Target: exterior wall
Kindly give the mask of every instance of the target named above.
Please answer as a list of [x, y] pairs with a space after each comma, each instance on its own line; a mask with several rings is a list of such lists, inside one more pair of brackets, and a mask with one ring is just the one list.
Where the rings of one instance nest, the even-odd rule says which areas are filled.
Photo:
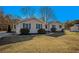
[[42, 28], [45, 29], [45, 23], [37, 21], [38, 20], [29, 20], [31, 21], [22, 22], [17, 25], [16, 26], [16, 33], [19, 34], [20, 34], [20, 29], [23, 28], [23, 23], [27, 24], [31, 24], [30, 34], [31, 33], [37, 33], [38, 29], [36, 29], [36, 24], [42, 24]]
[[16, 25], [16, 33], [19, 34], [20, 34], [20, 30], [22, 27], [22, 23], [20, 23]]
[[[62, 25], [59, 23], [55, 22], [49, 23], [51, 24], [44, 24], [46, 23], [45, 22], [34, 19], [30, 19], [32, 20], [27, 20], [19, 23], [19, 24], [16, 25], [16, 33], [19, 34], [20, 34], [20, 29], [23, 28], [23, 23], [27, 24], [31, 24], [30, 34], [31, 33], [37, 33], [38, 30], [40, 30], [36, 28], [36, 24], [42, 24], [42, 28], [46, 30], [46, 31], [51, 31], [52, 25], [55, 25], [56, 27], [56, 31], [61, 31], [62, 29]], [[44, 25], [47, 25], [47, 30], [46, 27], [46, 26]], [[60, 26], [60, 24], [61, 25], [61, 29]]]
[[49, 24], [48, 27], [49, 27], [48, 30], [51, 31], [52, 25], [55, 25], [56, 27], [56, 31], [61, 31], [62, 27], [61, 29], [60, 26], [62, 24], [58, 23], [52, 22], [54, 23]]
[[21, 22], [21, 20], [17, 19], [14, 21], [13, 22], [12, 27], [12, 31], [16, 32], [16, 26], [18, 25], [15, 25]]
[[74, 25], [74, 27], [73, 25], [70, 29], [70, 31], [79, 31], [79, 26]]

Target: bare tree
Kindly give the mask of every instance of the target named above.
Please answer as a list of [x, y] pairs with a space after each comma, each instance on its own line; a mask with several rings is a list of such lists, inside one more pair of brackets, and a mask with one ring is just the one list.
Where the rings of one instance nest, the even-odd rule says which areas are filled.
[[29, 7], [24, 7], [20, 9], [22, 10], [21, 11], [24, 17], [30, 18], [34, 16], [35, 10], [33, 8]]
[[0, 8], [0, 13], [3, 14], [3, 10], [4, 9]]
[[55, 17], [54, 13], [53, 12], [52, 8], [46, 6], [44, 7], [40, 7], [40, 14], [42, 19], [47, 23], [49, 19], [54, 19]]
[[4, 9], [0, 8], [0, 17], [1, 19], [4, 15], [3, 14], [3, 10]]

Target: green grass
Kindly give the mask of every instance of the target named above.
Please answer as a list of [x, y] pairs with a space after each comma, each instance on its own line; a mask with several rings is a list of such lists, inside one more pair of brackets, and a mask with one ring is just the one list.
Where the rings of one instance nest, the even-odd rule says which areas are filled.
[[[35, 53], [42, 52], [79, 52], [79, 35], [76, 34], [79, 34], [79, 33], [75, 34], [74, 35], [75, 31], [74, 33], [72, 32], [67, 31], [66, 30], [65, 35], [57, 36], [58, 37], [54, 36], [52, 35], [54, 34], [50, 35], [35, 35], [35, 36], [30, 39], [32, 40], [25, 41], [14, 43], [8, 44], [1, 46], [0, 47], [0, 52], [37, 52]], [[27, 40], [28, 39], [26, 35], [26, 38], [23, 38]], [[61, 33], [56, 33], [59, 34]], [[28, 37], [30, 37], [29, 35]]]

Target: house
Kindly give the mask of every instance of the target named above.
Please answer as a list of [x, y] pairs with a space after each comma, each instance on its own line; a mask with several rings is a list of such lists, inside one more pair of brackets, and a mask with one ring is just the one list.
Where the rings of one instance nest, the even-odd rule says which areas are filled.
[[58, 22], [54, 22], [48, 23], [46, 24], [44, 21], [36, 19], [37, 18], [29, 18], [31, 19], [27, 19], [20, 22], [16, 25], [16, 33], [19, 34], [20, 34], [20, 29], [25, 28], [26, 28], [30, 29], [30, 33], [38, 33], [38, 30], [41, 29], [41, 28], [46, 30], [47, 31], [51, 31], [51, 28], [54, 27], [56, 28], [56, 31], [61, 31], [62, 27], [61, 29], [62, 25]]
[[79, 31], [79, 24], [73, 24], [75, 25], [71, 27], [70, 30], [71, 31], [76, 31], [74, 32]]
[[44, 30], [45, 28], [45, 22], [41, 20], [39, 20], [35, 18], [31, 18], [26, 20], [25, 20], [21, 22], [16, 25], [16, 33], [19, 34], [20, 34], [20, 29], [22, 28], [26, 28], [30, 29], [30, 33], [37, 33], [39, 29], [43, 28]]
[[57, 21], [54, 21], [48, 24], [48, 30], [51, 31], [51, 28], [56, 28], [56, 31], [61, 31], [62, 29], [62, 24], [61, 23]]

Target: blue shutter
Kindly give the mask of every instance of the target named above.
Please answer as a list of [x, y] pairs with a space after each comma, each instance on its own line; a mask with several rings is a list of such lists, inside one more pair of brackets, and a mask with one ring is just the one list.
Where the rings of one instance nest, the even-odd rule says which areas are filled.
[[31, 29], [31, 24], [29, 24], [29, 29]]
[[41, 29], [41, 24], [39, 24], [39, 29]]
[[42, 28], [42, 24], [40, 24], [41, 26], [41, 30]]
[[39, 23], [38, 25], [38, 30], [39, 28]]
[[38, 23], [38, 29], [40, 29], [40, 25]]

